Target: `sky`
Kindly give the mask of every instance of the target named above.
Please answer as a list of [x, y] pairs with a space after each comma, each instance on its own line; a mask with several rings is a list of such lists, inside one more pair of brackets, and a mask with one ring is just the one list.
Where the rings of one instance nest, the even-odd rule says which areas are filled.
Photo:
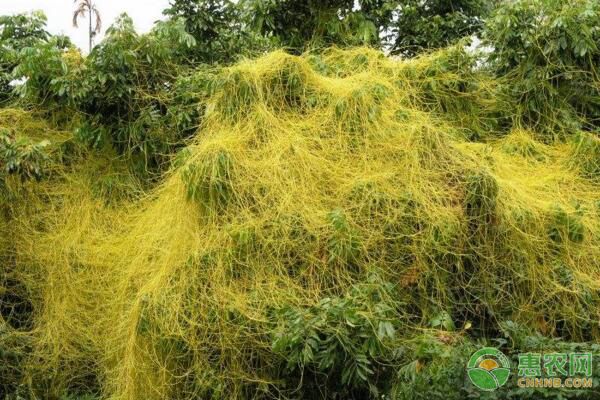
[[[86, 52], [88, 47], [87, 26], [87, 20], [81, 20], [79, 29], [72, 27], [72, 15], [76, 5], [73, 0], [0, 0], [0, 15], [14, 14], [36, 10], [42, 10], [48, 18], [48, 31], [53, 34], [67, 34], [77, 46]], [[138, 32], [148, 32], [155, 21], [162, 18], [162, 11], [168, 7], [169, 0], [95, 0], [96, 5], [100, 12], [103, 20], [102, 34], [96, 38], [96, 42], [102, 39], [104, 31], [110, 26], [117, 16], [124, 12], [128, 13], [133, 19]]]

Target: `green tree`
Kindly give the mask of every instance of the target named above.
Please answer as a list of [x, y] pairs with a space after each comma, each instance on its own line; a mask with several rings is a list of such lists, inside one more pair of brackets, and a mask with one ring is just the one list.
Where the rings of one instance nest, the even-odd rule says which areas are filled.
[[171, 0], [168, 8], [163, 13], [172, 19], [182, 18], [185, 22], [186, 31], [194, 37], [196, 45], [189, 49], [188, 56], [191, 62], [212, 63], [226, 63], [234, 60], [239, 56], [250, 51], [254, 48], [264, 47], [258, 35], [248, 30], [243, 22], [242, 9], [238, 4], [229, 0]]
[[90, 117], [87, 124], [78, 131], [79, 137], [90, 143], [98, 144], [102, 142], [110, 143], [116, 150], [133, 158], [141, 172], [156, 166], [161, 155], [168, 153], [169, 145], [177, 142], [174, 131], [162, 125], [167, 112], [171, 89], [178, 78], [186, 73], [184, 66], [187, 51], [195, 45], [195, 39], [186, 32], [183, 21], [179, 19], [157, 23], [151, 32], [141, 35], [136, 33], [131, 18], [124, 14], [108, 29], [106, 37], [92, 52], [86, 59], [81, 71], [82, 89], [81, 97], [77, 103], [78, 109]]
[[6, 100], [10, 97], [12, 90], [10, 83], [13, 79], [12, 72], [14, 68], [18, 65], [18, 56], [20, 51], [25, 48], [48, 39], [50, 35], [45, 29], [47, 18], [40, 10], [29, 14], [21, 14], [10, 16], [0, 16], [0, 101]]
[[388, 0], [330, 0], [326, 1], [308, 0], [277, 0], [273, 1], [257, 0], [243, 0], [240, 4], [244, 9], [245, 15], [250, 27], [263, 35], [274, 38], [277, 44], [301, 51], [308, 45], [312, 46], [341, 45], [379, 45], [379, 28], [386, 25], [386, 21], [391, 15]]
[[11, 16], [0, 16], [0, 40], [4, 44], [18, 50], [31, 46], [41, 40], [45, 40], [51, 35], [45, 30], [47, 19], [45, 15], [42, 11], [35, 11], [28, 14], [19, 14]]
[[241, 0], [237, 3], [227, 0], [172, 0], [170, 8], [165, 11], [167, 15], [185, 18], [187, 31], [195, 37], [198, 43], [196, 51], [200, 56], [196, 59], [209, 61], [231, 59], [230, 55], [245, 51], [256, 44], [257, 35], [271, 41], [273, 45], [285, 47], [299, 53], [308, 47], [369, 45], [389, 49], [392, 53], [411, 56], [427, 49], [446, 47], [461, 38], [478, 32], [483, 24], [483, 18], [490, 9], [490, 0], [465, 0], [450, 2], [442, 0], [330, 0], [326, 1], [308, 0]]
[[600, 4], [594, 0], [519, 0], [502, 5], [487, 22], [484, 33], [484, 43], [493, 49], [489, 56], [488, 62], [499, 77], [506, 77], [508, 96], [517, 104], [518, 122], [555, 136], [565, 131], [580, 128], [581, 124], [590, 129], [595, 129], [600, 123], [600, 79], [597, 68], [600, 62]]
[[442, 48], [454, 44], [460, 39], [478, 33], [483, 27], [484, 18], [491, 9], [491, 1], [481, 0], [461, 0], [457, 1], [437, 0], [404, 0], [395, 2], [392, 18], [385, 35], [385, 39], [392, 53], [407, 56], [413, 56], [425, 50]]
[[[124, 14], [108, 29], [105, 39], [95, 47], [87, 57], [83, 58], [76, 50], [64, 51], [56, 45], [54, 38], [25, 49], [21, 52], [21, 61], [14, 74], [26, 82], [17, 88], [24, 101], [49, 111], [69, 111], [78, 113], [83, 122], [76, 130], [76, 137], [94, 147], [110, 146], [133, 161], [137, 171], [144, 173], [160, 164], [160, 159], [179, 143], [178, 136], [181, 132], [189, 132], [193, 113], [187, 103], [193, 96], [180, 96], [180, 88], [189, 88], [184, 82], [189, 70], [186, 66], [187, 51], [195, 45], [195, 39], [186, 32], [183, 20], [178, 19], [158, 22], [150, 33], [140, 35], [135, 31], [132, 19]], [[166, 126], [172, 120], [177, 121], [176, 126]], [[177, 113], [183, 113], [187, 115], [171, 115], [172, 110]], [[178, 108], [179, 102], [186, 105]]]

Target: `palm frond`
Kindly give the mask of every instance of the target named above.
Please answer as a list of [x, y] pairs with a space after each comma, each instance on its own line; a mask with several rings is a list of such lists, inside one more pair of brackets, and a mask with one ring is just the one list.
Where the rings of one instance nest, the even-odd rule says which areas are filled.
[[78, 29], [78, 19], [81, 17], [85, 17], [88, 10], [87, 6], [83, 1], [74, 12], [73, 17], [73, 26]]
[[92, 11], [95, 15], [96, 18], [95, 23], [95, 27], [94, 32], [98, 34], [99, 33], [101, 32], [102, 28], [102, 20], [101, 15], [99, 11], [95, 5], [93, 5], [92, 10]]

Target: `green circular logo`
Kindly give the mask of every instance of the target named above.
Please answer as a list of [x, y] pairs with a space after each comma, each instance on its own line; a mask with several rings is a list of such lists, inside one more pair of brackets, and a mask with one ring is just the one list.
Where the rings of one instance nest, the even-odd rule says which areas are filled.
[[510, 360], [501, 352], [495, 348], [487, 347], [479, 350], [472, 355], [467, 365], [467, 373], [472, 383], [478, 388], [485, 391], [492, 391], [504, 385], [508, 380], [510, 373]]

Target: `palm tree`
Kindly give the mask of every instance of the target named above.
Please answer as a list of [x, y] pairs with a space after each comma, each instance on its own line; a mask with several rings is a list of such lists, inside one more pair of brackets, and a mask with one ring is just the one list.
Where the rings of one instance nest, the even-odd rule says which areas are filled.
[[[100, 13], [96, 6], [92, 0], [74, 0], [78, 5], [73, 15], [73, 26], [78, 29], [78, 22], [79, 18], [84, 17], [88, 14], [89, 20], [89, 51], [91, 52], [93, 44], [93, 37], [101, 32], [102, 25], [102, 21]], [[93, 24], [93, 18], [95, 15], [95, 24]]]

